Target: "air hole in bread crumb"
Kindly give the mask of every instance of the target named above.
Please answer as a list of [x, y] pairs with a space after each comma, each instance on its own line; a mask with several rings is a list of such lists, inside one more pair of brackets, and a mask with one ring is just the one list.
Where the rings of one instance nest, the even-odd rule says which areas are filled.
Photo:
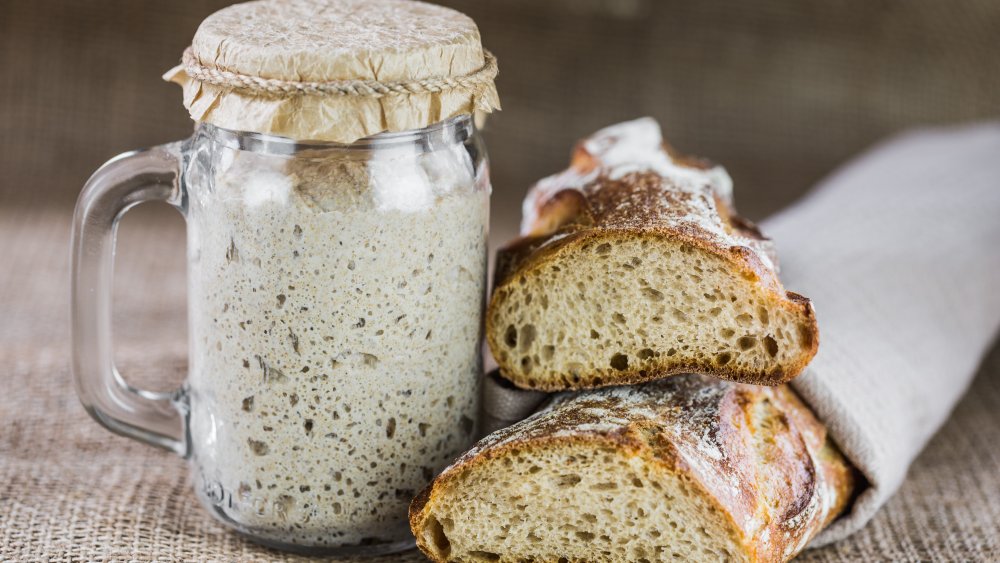
[[616, 322], [624, 324], [626, 321], [625, 316], [620, 313], [614, 313], [612, 316], [612, 320]]
[[776, 341], [772, 336], [769, 335], [764, 338], [764, 345], [766, 350], [771, 357], [776, 357], [778, 353], [778, 345]]
[[586, 541], [591, 541], [596, 537], [593, 533], [582, 531], [578, 531], [574, 534], [580, 539]]
[[683, 322], [687, 321], [687, 315], [682, 311], [676, 308], [672, 308], [672, 313], [675, 319], [679, 321]]
[[528, 356], [523, 356], [520, 361], [521, 366], [525, 373], [530, 373], [532, 368], [532, 359]]
[[758, 317], [763, 325], [769, 325], [769, 315], [765, 307], [758, 307]]
[[724, 352], [716, 355], [716, 361], [720, 366], [728, 364], [732, 358], [732, 354], [728, 352]]
[[653, 350], [648, 348], [643, 348], [638, 353], [638, 357], [642, 360], [647, 360], [653, 357], [655, 354]]
[[718, 307], [714, 307], [709, 311], [712, 316], [718, 316], [722, 313], [722, 309]]
[[611, 249], [611, 245], [608, 243], [601, 243], [595, 250], [595, 252], [600, 255], [606, 255], [610, 253]]
[[666, 353], [667, 356], [674, 356], [677, 352], [678, 351], [674, 348], [670, 348]]
[[521, 339], [520, 347], [522, 351], [529, 349], [535, 340], [537, 333], [536, 327], [532, 324], [522, 326], [520, 331]]
[[736, 316], [736, 320], [740, 325], [745, 326], [749, 326], [752, 321], [752, 316], [746, 313], [741, 314]]
[[600, 334], [595, 330], [591, 329], [590, 332], [590, 338], [594, 339], [598, 339], [600, 336]]
[[556, 486], [561, 488], [572, 487], [580, 483], [582, 479], [579, 475], [575, 474], [566, 474], [558, 477], [556, 482]]
[[542, 358], [547, 361], [552, 359], [555, 351], [555, 347], [551, 345], [547, 345], [542, 348]]
[[663, 301], [664, 297], [663, 293], [650, 287], [642, 287], [642, 292], [646, 298], [656, 302]]
[[756, 345], [757, 341], [755, 337], [747, 335], [747, 336], [740, 337], [737, 341], [737, 345], [741, 350], [745, 351], [750, 349]]
[[731, 329], [727, 328], [720, 330], [720, 334], [721, 334], [723, 338], [727, 338], [727, 339], [732, 337], [735, 335], [735, 331]]
[[478, 561], [484, 561], [491, 562], [500, 561], [501, 558], [500, 555], [492, 552], [477, 550], [473, 550], [468, 553], [471, 557]]
[[504, 341], [507, 346], [512, 348], [516, 346], [517, 342], [517, 329], [513, 325], [509, 325], [505, 331], [504, 337]]
[[622, 371], [628, 369], [628, 358], [626, 354], [618, 353], [613, 355], [610, 361], [611, 367], [617, 370]]
[[451, 551], [451, 546], [443, 527], [435, 517], [430, 516], [425, 527], [424, 532], [425, 542], [429, 545], [436, 556], [442, 559], [447, 559]]

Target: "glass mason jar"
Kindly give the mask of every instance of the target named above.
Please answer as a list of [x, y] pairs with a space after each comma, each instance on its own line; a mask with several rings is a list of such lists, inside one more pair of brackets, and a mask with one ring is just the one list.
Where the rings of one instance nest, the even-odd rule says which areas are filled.
[[[79, 398], [93, 417], [112, 431], [177, 452], [189, 459], [197, 496], [215, 517], [259, 542], [286, 549], [365, 554], [394, 552], [413, 545], [406, 518], [409, 502], [435, 474], [473, 442], [479, 395], [481, 319], [485, 296], [489, 182], [485, 152], [469, 115], [419, 130], [381, 134], [349, 144], [304, 142], [201, 124], [187, 141], [118, 156], [95, 173], [80, 196], [75, 216], [73, 266], [74, 371]], [[166, 394], [138, 390], [124, 382], [114, 369], [110, 328], [111, 277], [115, 227], [122, 214], [133, 205], [150, 200], [166, 201], [182, 212], [188, 224], [189, 375], [182, 389]]]

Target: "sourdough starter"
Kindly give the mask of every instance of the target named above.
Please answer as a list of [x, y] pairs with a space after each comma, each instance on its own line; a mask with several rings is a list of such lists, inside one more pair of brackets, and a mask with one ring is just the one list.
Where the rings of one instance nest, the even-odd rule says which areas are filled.
[[253, 534], [276, 542], [325, 547], [405, 541], [410, 537], [406, 521], [407, 505], [417, 492], [472, 441], [478, 400], [479, 342], [484, 294], [488, 184], [475, 176], [469, 156], [461, 145], [419, 155], [412, 147], [358, 156], [300, 154], [282, 157], [215, 148], [215, 162], [192, 162], [189, 171], [202, 192], [190, 194], [190, 266], [192, 366], [189, 388], [191, 433], [197, 492], [218, 516]]

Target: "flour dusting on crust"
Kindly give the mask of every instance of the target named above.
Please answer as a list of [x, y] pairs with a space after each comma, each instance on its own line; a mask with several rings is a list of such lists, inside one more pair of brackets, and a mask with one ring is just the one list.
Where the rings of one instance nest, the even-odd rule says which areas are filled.
[[770, 242], [757, 233], [732, 226], [733, 182], [724, 168], [697, 159], [672, 155], [664, 143], [660, 128], [655, 120], [647, 117], [610, 126], [597, 132], [580, 143], [576, 149], [571, 167], [564, 172], [542, 179], [529, 192], [522, 206], [521, 235], [538, 234], [543, 209], [561, 192], [578, 191], [587, 197], [590, 214], [600, 218], [600, 227], [606, 229], [654, 227], [691, 234], [721, 248], [745, 247], [768, 269], [777, 269]]

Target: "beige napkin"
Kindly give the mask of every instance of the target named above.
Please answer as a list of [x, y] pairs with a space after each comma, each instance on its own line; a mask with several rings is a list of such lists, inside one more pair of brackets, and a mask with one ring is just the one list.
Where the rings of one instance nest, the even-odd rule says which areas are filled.
[[1000, 326], [1000, 124], [990, 124], [910, 133], [874, 148], [822, 182], [813, 194], [764, 223], [763, 230], [775, 240], [783, 266], [782, 277], [787, 288], [808, 295], [815, 303], [821, 332], [820, 352], [805, 373], [791, 383], [825, 423], [845, 454], [865, 476], [869, 483], [846, 518], [839, 519], [813, 542], [816, 546], [843, 538], [862, 527], [900, 486], [913, 459], [948, 416], [967, 386]]
[[[849, 514], [838, 520], [812, 543], [813, 547], [842, 539], [865, 525], [901, 484], [913, 459], [945, 420], [969, 383], [1000, 325], [1000, 122], [959, 128], [920, 131], [897, 137], [856, 158], [824, 181], [802, 201], [765, 222], [762, 229], [776, 242], [785, 286], [814, 300], [822, 336], [819, 352], [807, 371], [791, 383], [828, 426], [835, 441], [868, 481]], [[487, 426], [496, 427], [516, 421], [539, 404], [540, 395], [516, 391], [487, 376], [484, 410]]]

